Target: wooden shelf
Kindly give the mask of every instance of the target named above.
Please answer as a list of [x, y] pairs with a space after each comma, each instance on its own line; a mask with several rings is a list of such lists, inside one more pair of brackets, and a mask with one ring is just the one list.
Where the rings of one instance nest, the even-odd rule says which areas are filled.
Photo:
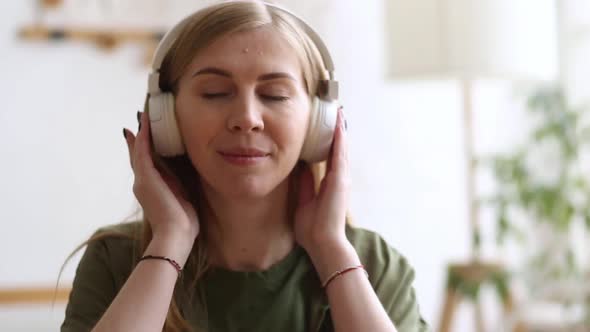
[[60, 288], [55, 291], [55, 289], [50, 287], [46, 288], [39, 287], [37, 288], [24, 288], [4, 289], [0, 289], [0, 305], [13, 304], [47, 303], [51, 303], [55, 300], [56, 303], [63, 303], [68, 301], [69, 295], [71, 289], [67, 288]]
[[24, 39], [33, 40], [46, 40], [51, 41], [72, 40], [94, 42], [100, 46], [109, 47], [113, 47], [120, 43], [128, 42], [149, 43], [158, 43], [165, 33], [158, 31], [154, 31], [139, 29], [106, 29], [74, 27], [64, 27], [62, 28], [39, 25], [29, 25], [20, 29], [19, 36]]
[[145, 47], [145, 53], [143, 61], [146, 65], [150, 65], [153, 54], [159, 42], [166, 32], [144, 29], [116, 29], [96, 28], [74, 27], [52, 27], [41, 25], [28, 25], [20, 29], [18, 33], [19, 37], [26, 40], [48, 41], [52, 42], [67, 41], [86, 42], [91, 43], [104, 50], [110, 50], [124, 43], [135, 43]]

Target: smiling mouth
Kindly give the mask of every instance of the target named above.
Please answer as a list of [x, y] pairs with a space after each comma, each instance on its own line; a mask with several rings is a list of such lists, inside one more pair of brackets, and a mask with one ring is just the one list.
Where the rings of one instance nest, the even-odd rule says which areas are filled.
[[246, 166], [255, 165], [260, 163], [266, 160], [271, 154], [234, 154], [219, 152], [223, 159], [228, 162], [235, 165], [242, 166]]
[[246, 154], [232, 153], [228, 153], [220, 152], [220, 154], [224, 156], [237, 157], [254, 158], [261, 157], [265, 157], [271, 154]]

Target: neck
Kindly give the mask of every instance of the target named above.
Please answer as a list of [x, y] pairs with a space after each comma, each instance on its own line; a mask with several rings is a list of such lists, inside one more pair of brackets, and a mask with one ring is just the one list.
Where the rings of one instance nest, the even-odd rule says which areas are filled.
[[289, 219], [287, 206], [288, 198], [288, 181], [285, 181], [266, 197], [241, 199], [224, 197], [215, 192], [210, 188], [204, 189], [212, 212], [208, 214], [206, 231], [209, 247], [209, 260], [212, 265], [236, 271], [257, 271], [267, 269], [289, 254], [295, 244], [294, 235], [291, 222]]

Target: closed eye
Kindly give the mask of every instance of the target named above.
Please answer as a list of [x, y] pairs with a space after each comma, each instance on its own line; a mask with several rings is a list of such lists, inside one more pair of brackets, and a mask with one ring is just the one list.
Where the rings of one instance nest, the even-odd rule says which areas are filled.
[[220, 93], [206, 93], [202, 94], [202, 97], [206, 99], [212, 99], [229, 96], [231, 94], [229, 93], [222, 92]]
[[[203, 92], [202, 97], [206, 99], [211, 99], [222, 98], [227, 97], [231, 95], [231, 93], [221, 92], [219, 93], [204, 93]], [[268, 101], [279, 102], [287, 101], [290, 98], [286, 96], [265, 95], [264, 95], [260, 95], [262, 98], [268, 100]]]
[[280, 102], [281, 101], [285, 101], [289, 99], [289, 97], [283, 96], [279, 96], [265, 95], [261, 95], [262, 98], [272, 101], [276, 101]]

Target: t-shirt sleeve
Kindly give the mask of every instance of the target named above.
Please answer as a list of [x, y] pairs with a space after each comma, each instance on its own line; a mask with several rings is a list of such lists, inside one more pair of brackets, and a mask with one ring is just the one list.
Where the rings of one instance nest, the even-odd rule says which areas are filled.
[[396, 327], [398, 332], [429, 332], [430, 328], [421, 315], [413, 284], [415, 272], [406, 259], [390, 246], [379, 235], [365, 230], [357, 242], [357, 250], [369, 274], [370, 281], [385, 310]]
[[90, 331], [102, 316], [116, 295], [115, 280], [111, 267], [106, 240], [102, 239], [100, 240], [92, 241], [88, 246], [77, 267], [72, 289], [66, 309], [64, 322], [62, 323], [61, 332], [73, 332]]

